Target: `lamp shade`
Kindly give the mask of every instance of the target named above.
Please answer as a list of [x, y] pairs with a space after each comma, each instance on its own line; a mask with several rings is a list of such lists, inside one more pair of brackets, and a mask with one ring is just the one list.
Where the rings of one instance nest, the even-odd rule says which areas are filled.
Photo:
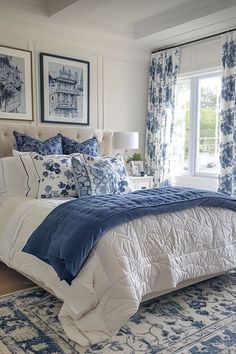
[[138, 149], [139, 147], [139, 133], [137, 132], [114, 132], [114, 148], [117, 149]]

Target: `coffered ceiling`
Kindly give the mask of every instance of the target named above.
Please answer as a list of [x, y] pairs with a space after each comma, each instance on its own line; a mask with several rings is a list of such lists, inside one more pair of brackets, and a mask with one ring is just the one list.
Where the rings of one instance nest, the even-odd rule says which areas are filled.
[[78, 32], [81, 28], [98, 33], [122, 37], [151, 49], [180, 43], [180, 42], [194, 39], [222, 31], [231, 28], [236, 27], [236, 0], [0, 0], [0, 5], [3, 10], [12, 7], [12, 11], [19, 15], [23, 12], [37, 15], [51, 24], [62, 24], [71, 28]]

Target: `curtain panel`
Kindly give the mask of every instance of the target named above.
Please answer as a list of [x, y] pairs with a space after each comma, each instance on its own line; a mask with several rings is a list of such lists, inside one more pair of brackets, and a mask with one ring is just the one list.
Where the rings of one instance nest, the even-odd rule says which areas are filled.
[[220, 138], [220, 165], [219, 188], [219, 192], [236, 197], [236, 30], [222, 35], [222, 39], [223, 43], [222, 48], [222, 77], [221, 100]]
[[170, 185], [171, 181], [171, 170], [172, 144], [174, 124], [174, 114], [175, 92], [177, 76], [179, 68], [180, 52], [180, 47], [174, 48], [152, 54], [149, 76], [148, 107], [146, 130], [145, 159], [147, 171], [150, 174], [154, 176], [154, 185], [155, 187]]

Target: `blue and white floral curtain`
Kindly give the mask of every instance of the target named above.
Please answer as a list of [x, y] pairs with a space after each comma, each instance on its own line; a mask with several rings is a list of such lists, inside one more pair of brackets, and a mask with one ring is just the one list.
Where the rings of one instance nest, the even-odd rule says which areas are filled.
[[163, 186], [170, 185], [171, 178], [170, 173], [172, 150], [172, 143], [174, 122], [175, 89], [179, 66], [180, 50], [179, 48], [174, 48], [152, 54], [149, 77], [148, 108], [146, 134], [145, 156], [147, 169], [150, 174], [154, 176], [154, 186]]
[[222, 35], [223, 44], [222, 63], [222, 78], [221, 101], [222, 108], [221, 110], [220, 133], [221, 133], [220, 140], [220, 164], [221, 170], [219, 180], [219, 192], [236, 197], [236, 31], [233, 31]]

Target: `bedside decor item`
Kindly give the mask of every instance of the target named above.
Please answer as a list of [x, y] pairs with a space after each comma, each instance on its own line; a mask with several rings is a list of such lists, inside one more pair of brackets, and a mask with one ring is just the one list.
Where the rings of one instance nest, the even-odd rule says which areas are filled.
[[127, 160], [126, 161], [127, 165], [128, 164], [132, 161], [142, 161], [142, 156], [140, 152], [135, 152], [133, 155], [129, 156]]
[[125, 150], [124, 156], [125, 155], [127, 150], [130, 149], [138, 149], [139, 147], [139, 133], [137, 132], [114, 132], [114, 148], [117, 149], [121, 149]]
[[2, 46], [0, 46], [0, 119], [22, 120], [31, 121], [33, 120], [32, 86], [32, 53], [31, 51]]
[[141, 172], [145, 172], [144, 171], [143, 161], [130, 161], [132, 175], [135, 176], [141, 176]]
[[84, 125], [89, 125], [89, 73], [90, 63], [86, 61], [54, 55], [44, 53], [40, 53], [40, 67], [41, 89], [41, 121], [47, 123], [58, 123]]
[[138, 149], [139, 147], [139, 133], [137, 132], [114, 132], [113, 137], [114, 138], [113, 143], [114, 149], [120, 149], [124, 150], [124, 156], [123, 154], [124, 162], [125, 164], [126, 158], [127, 150], [132, 149]]

